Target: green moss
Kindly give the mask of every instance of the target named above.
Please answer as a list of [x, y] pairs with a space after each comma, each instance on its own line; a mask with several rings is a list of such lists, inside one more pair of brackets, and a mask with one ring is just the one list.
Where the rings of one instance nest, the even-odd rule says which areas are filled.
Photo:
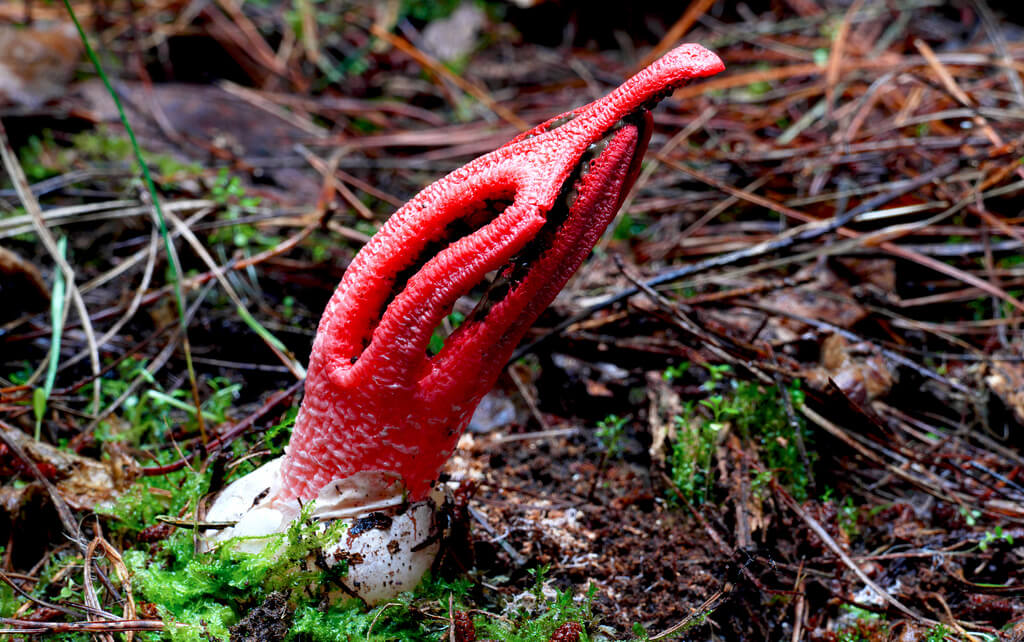
[[839, 642], [869, 642], [874, 640], [887, 638], [890, 626], [882, 615], [851, 605], [843, 604], [840, 608], [856, 618], [854, 624], [838, 631], [836, 638]]
[[587, 628], [594, 623], [592, 604], [597, 592], [597, 585], [591, 584], [584, 596], [577, 596], [571, 591], [557, 590], [551, 598], [543, 590], [549, 568], [545, 566], [531, 571], [535, 576], [535, 582], [531, 592], [533, 600], [518, 606], [510, 616], [506, 613], [507, 619], [501, 619], [485, 616], [475, 618], [474, 623], [477, 629], [477, 638], [492, 638], [509, 642], [545, 642], [550, 639], [555, 630], [567, 622], [576, 622], [582, 625], [581, 642], [586, 642], [590, 639], [586, 632]]
[[719, 426], [694, 414], [694, 405], [692, 401], [686, 404], [682, 415], [675, 417], [677, 437], [673, 444], [669, 462], [672, 470], [672, 478], [676, 488], [682, 494], [682, 498], [690, 502], [701, 502], [705, 500], [710, 490], [711, 479], [710, 475], [711, 459]]
[[671, 365], [666, 368], [662, 375], [663, 381], [670, 382], [682, 378], [691, 366], [691, 362], [685, 361], [678, 364]]
[[[57, 134], [46, 128], [40, 135], [29, 137], [26, 145], [19, 150], [19, 158], [28, 178], [35, 181], [61, 174], [81, 166], [97, 167], [128, 166], [132, 158], [132, 146], [128, 137], [104, 127], [78, 133], [66, 138], [57, 139]], [[165, 183], [184, 176], [197, 175], [203, 170], [198, 164], [183, 162], [171, 156], [162, 154], [153, 156], [148, 160], [159, 172]]]
[[[806, 469], [798, 444], [802, 441], [806, 445], [810, 444], [812, 437], [802, 416], [796, 414], [792, 422], [777, 388], [766, 388], [751, 382], [741, 382], [736, 385], [734, 397], [737, 410], [736, 425], [743, 435], [760, 446], [763, 461], [778, 481], [791, 492], [798, 501], [805, 501], [811, 473]], [[800, 381], [795, 381], [786, 391], [794, 408], [804, 404], [804, 395], [800, 388]], [[807, 455], [809, 463], [813, 463], [816, 454], [809, 451]]]
[[428, 22], [447, 17], [452, 14], [462, 1], [460, 0], [443, 0], [437, 1], [415, 0], [403, 0], [401, 7], [401, 13], [406, 16], [421, 21]]
[[846, 496], [837, 509], [837, 522], [841, 530], [850, 538], [855, 538], [860, 533], [858, 523], [859, 521], [860, 509], [856, 506], [852, 497]]
[[299, 409], [293, 407], [286, 412], [281, 422], [267, 429], [263, 437], [263, 445], [268, 450], [271, 455], [280, 455], [284, 453], [284, 449], [289, 441], [296, 417]]
[[30, 136], [25, 146], [20, 149], [18, 154], [20, 163], [29, 181], [38, 181], [60, 173], [54, 166], [55, 162], [53, 158], [54, 151], [57, 147], [52, 130], [46, 129], [38, 136]]
[[[6, 583], [0, 581], [0, 617], [12, 617], [20, 605], [20, 600], [14, 593], [13, 589]], [[0, 547], [0, 556], [2, 556], [4, 551], [4, 547]]]
[[[150, 448], [167, 449], [169, 442], [168, 434], [170, 426], [177, 426], [190, 434], [197, 434], [199, 430], [196, 414], [190, 391], [182, 388], [166, 392], [145, 368], [146, 360], [126, 359], [100, 381], [101, 405], [106, 406], [137, 386], [135, 391], [124, 399], [117, 416], [100, 423], [95, 436], [102, 442], [115, 442], [145, 449]], [[221, 424], [229, 420], [230, 411], [241, 389], [241, 385], [223, 377], [202, 378], [200, 394], [204, 397], [201, 407], [207, 424]], [[91, 384], [85, 388], [86, 396], [91, 396]], [[135, 383], [141, 379], [149, 385], [139, 386]], [[181, 456], [179, 452], [174, 452], [174, 460]]]
[[[776, 387], [767, 388], [751, 382], [728, 381], [728, 366], [712, 366], [706, 368], [707, 377], [700, 387], [703, 391], [719, 393], [708, 396], [696, 403], [692, 401], [687, 403], [682, 414], [676, 417], [677, 436], [669, 458], [674, 483], [687, 501], [702, 502], [710, 499], [712, 480], [710, 470], [718, 436], [727, 428], [736, 429], [746, 442], [757, 445], [762, 460], [768, 470], [763, 473], [753, 472], [752, 483], [759, 488], [773, 478], [783, 485], [800, 501], [806, 499], [809, 477], [798, 444], [807, 443], [811, 437], [801, 416], [796, 416], [792, 422]], [[804, 403], [798, 381], [787, 390], [793, 407]], [[808, 459], [813, 460], [813, 453], [808, 453]]]
[[227, 245], [242, 249], [250, 248], [260, 251], [274, 247], [281, 242], [280, 236], [267, 236], [255, 225], [248, 223], [234, 222], [243, 219], [261, 204], [261, 199], [248, 193], [240, 178], [231, 174], [225, 169], [221, 169], [210, 188], [210, 198], [222, 206], [224, 211], [218, 216], [223, 225], [214, 230], [209, 236], [210, 242], [216, 245]]
[[345, 531], [340, 523], [325, 528], [310, 518], [311, 503], [287, 532], [270, 537], [264, 553], [243, 554], [226, 546], [210, 553], [195, 554], [191, 534], [183, 529], [172, 535], [154, 555], [138, 549], [125, 554], [124, 560], [135, 577], [137, 592], [144, 600], [154, 603], [168, 627], [163, 633], [151, 634], [144, 639], [182, 641], [229, 640], [230, 630], [273, 590], [286, 594], [294, 611], [287, 640], [441, 640], [446, 639], [447, 621], [422, 617], [424, 609], [446, 614], [450, 598], [455, 608], [462, 608], [470, 585], [468, 580], [447, 581], [426, 579], [414, 594], [404, 594], [392, 601], [372, 609], [365, 608], [359, 601], [343, 598], [337, 584], [346, 571], [343, 565], [323, 569], [315, 560], [317, 551], [338, 541]]
[[[162, 475], [147, 477], [133, 485], [113, 502], [97, 506], [96, 512], [113, 520], [110, 526], [116, 533], [133, 535], [157, 523], [157, 517], [163, 515], [179, 515], [188, 504], [194, 506], [207, 491], [210, 480], [210, 472], [199, 472], [187, 467], [182, 470]], [[164, 464], [169, 463], [176, 458], [169, 452], [160, 456], [159, 463]]]
[[325, 528], [310, 518], [312, 507], [309, 503], [300, 518], [284, 533], [269, 537], [264, 551], [256, 555], [240, 552], [227, 545], [207, 553], [195, 553], [192, 532], [181, 528], [164, 541], [157, 551], [132, 550], [124, 554], [125, 563], [133, 574], [135, 585], [142, 598], [155, 604], [168, 626], [166, 635], [172, 640], [228, 639], [228, 627], [236, 623], [270, 591], [281, 591], [297, 599], [314, 602], [326, 599], [329, 591], [337, 587], [337, 580], [346, 572], [344, 565], [322, 568], [311, 562], [315, 552], [339, 540], [345, 526], [340, 522]]
[[104, 128], [98, 130], [85, 132], [74, 135], [71, 140], [73, 148], [89, 159], [104, 160], [109, 162], [126, 161], [130, 158], [132, 151], [131, 144], [127, 137], [113, 135]]
[[617, 240], [625, 240], [639, 236], [646, 230], [650, 223], [646, 218], [638, 214], [632, 215], [624, 211], [619, 217], [613, 232], [613, 238]]
[[389, 641], [448, 640], [446, 618], [432, 619], [421, 617], [420, 608], [431, 609], [447, 614], [449, 597], [455, 610], [465, 608], [465, 599], [470, 583], [465, 580], [450, 582], [428, 578], [412, 593], [404, 594], [391, 601], [369, 610], [352, 601], [331, 605], [325, 610], [311, 604], [300, 605], [295, 611], [292, 626], [288, 639], [298, 639], [328, 642], [353, 639], [384, 642]]

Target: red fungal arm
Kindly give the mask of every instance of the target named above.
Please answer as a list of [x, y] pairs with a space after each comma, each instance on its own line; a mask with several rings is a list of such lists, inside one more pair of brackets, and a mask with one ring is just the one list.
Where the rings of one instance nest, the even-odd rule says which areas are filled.
[[[428, 186], [393, 215], [353, 260], [322, 316], [310, 359], [305, 395], [282, 469], [282, 499], [312, 499], [325, 484], [360, 471], [386, 470], [401, 473], [413, 501], [425, 497], [479, 401], [491, 387], [518, 341], [590, 252], [634, 182], [651, 132], [648, 108], [686, 80], [715, 74], [725, 69], [718, 57], [699, 45], [677, 47], [600, 100], [547, 122]], [[426, 350], [432, 334], [457, 300], [497, 270], [498, 276], [474, 312], [432, 358]]]

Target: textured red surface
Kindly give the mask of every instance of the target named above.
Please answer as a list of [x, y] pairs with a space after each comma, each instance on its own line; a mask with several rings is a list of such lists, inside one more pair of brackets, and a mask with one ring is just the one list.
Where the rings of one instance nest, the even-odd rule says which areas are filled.
[[[635, 179], [650, 133], [649, 106], [685, 80], [715, 74], [725, 69], [718, 57], [697, 44], [677, 47], [601, 99], [541, 125], [431, 184], [395, 213], [353, 260], [322, 316], [310, 359], [304, 398], [284, 463], [282, 499], [312, 499], [327, 482], [366, 470], [399, 471], [414, 500], [424, 497], [450, 454], [481, 397], [489, 390], [521, 337], [584, 260], [615, 213]], [[479, 308], [446, 342], [440, 353], [429, 357], [427, 348], [433, 332], [458, 299], [498, 269], [501, 277], [485, 308]], [[438, 241], [448, 242], [411, 275], [392, 299], [392, 290]], [[467, 222], [469, 233], [453, 240], [446, 240], [457, 221]]]

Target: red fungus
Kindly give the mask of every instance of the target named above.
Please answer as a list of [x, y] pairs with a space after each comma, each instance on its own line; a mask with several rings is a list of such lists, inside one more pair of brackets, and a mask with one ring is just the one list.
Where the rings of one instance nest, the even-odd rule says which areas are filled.
[[[323, 314], [312, 350], [305, 395], [284, 462], [279, 500], [314, 499], [325, 484], [362, 471], [391, 471], [401, 475], [413, 501], [425, 497], [481, 398], [490, 389], [517, 342], [587, 256], [634, 182], [652, 129], [649, 108], [684, 81], [717, 73], [725, 68], [716, 55], [692, 43], [674, 49], [603, 98], [544, 123], [430, 185], [397, 211], [354, 259]], [[430, 337], [457, 300], [494, 273], [498, 273], [475, 310], [434, 357], [427, 354]]]
[[[427, 495], [478, 402], [492, 384], [518, 341], [589, 253], [636, 178], [651, 131], [650, 107], [685, 80], [717, 73], [724, 67], [716, 56], [696, 44], [675, 49], [604, 98], [541, 125], [431, 185], [395, 213], [353, 261], [323, 315], [311, 355], [305, 396], [286, 456], [269, 462], [225, 488], [211, 505], [206, 519], [234, 525], [208, 534], [204, 548], [227, 543], [240, 550], [258, 551], [300, 515], [300, 503], [316, 499], [311, 518], [321, 521], [343, 520], [348, 526], [343, 539], [322, 552], [325, 560], [347, 560], [346, 590], [373, 605], [415, 587], [440, 550], [434, 526], [439, 496]], [[458, 299], [486, 281], [494, 273], [476, 309], [447, 340], [439, 353], [430, 357], [427, 347], [433, 332]]]

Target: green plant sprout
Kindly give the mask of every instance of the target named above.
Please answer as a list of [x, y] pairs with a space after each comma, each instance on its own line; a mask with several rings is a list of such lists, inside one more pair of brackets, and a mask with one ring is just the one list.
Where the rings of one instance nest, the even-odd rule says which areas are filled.
[[[40, 440], [42, 421], [44, 417], [47, 403], [54, 387], [60, 355], [61, 340], [65, 317], [65, 299], [66, 283], [63, 271], [59, 269], [54, 269], [54, 281], [51, 293], [51, 343], [48, 358], [46, 375], [43, 388], [36, 388], [33, 392], [33, 408], [35, 420], [35, 431], [34, 436], [36, 440]], [[67, 237], [58, 238], [57, 247], [62, 257], [66, 257]], [[98, 412], [98, 408], [93, 410]]]
[[621, 454], [623, 450], [622, 444], [625, 433], [625, 427], [630, 418], [629, 416], [621, 417], [611, 414], [598, 422], [595, 435], [600, 441], [604, 448], [607, 457], [615, 457]]
[[977, 509], [972, 509], [964, 505], [961, 505], [958, 510], [960, 516], [964, 518], [966, 524], [972, 527], [976, 525], [978, 519], [982, 516], [982, 512]]
[[623, 441], [625, 433], [625, 427], [630, 417], [620, 417], [611, 413], [598, 423], [595, 434], [602, 446], [603, 450], [597, 472], [594, 476], [588, 492], [588, 497], [592, 498], [599, 482], [603, 477], [610, 459], [621, 455], [623, 448]]
[[723, 382], [727, 374], [731, 373], [731, 366], [728, 364], [709, 364], [704, 367], [708, 373], [709, 378], [701, 387], [703, 390], [708, 391], [714, 390], [717, 386]]
[[687, 360], [678, 364], [669, 366], [663, 371], [662, 378], [664, 381], [671, 382], [682, 378], [689, 369], [691, 365]]
[[1004, 533], [1001, 526], [997, 526], [993, 531], [986, 531], [983, 536], [982, 540], [978, 544], [978, 548], [983, 552], [987, 552], [989, 547], [1000, 542], [1004, 542], [1011, 547], [1014, 542], [1013, 536], [1008, 533]]
[[859, 508], [856, 506], [852, 497], [846, 496], [837, 508], [837, 522], [840, 528], [848, 537], [852, 538], [856, 537], [859, 533], [858, 521], [860, 512]]
[[849, 604], [841, 604], [840, 609], [846, 612], [854, 620], [853, 624], [838, 631], [836, 638], [838, 642], [869, 642], [876, 639], [885, 638], [890, 628], [883, 615]]

